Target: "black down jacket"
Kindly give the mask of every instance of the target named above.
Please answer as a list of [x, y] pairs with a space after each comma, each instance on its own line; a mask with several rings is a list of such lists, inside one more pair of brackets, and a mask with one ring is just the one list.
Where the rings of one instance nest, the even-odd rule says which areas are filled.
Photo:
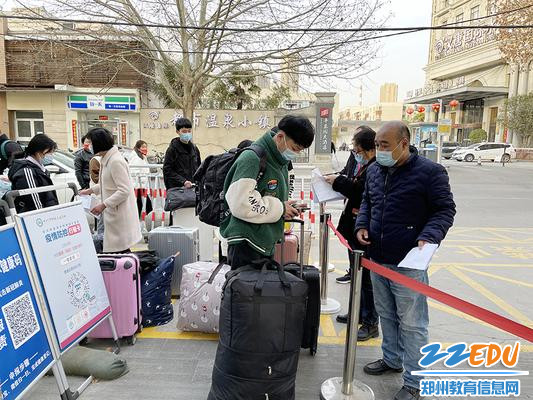
[[193, 178], [194, 174], [200, 165], [201, 161], [200, 153], [198, 147], [191, 142], [187, 143], [183, 143], [179, 138], [174, 138], [171, 142], [166, 152], [164, 161], [163, 172], [166, 189], [177, 187], [183, 187], [185, 181], [194, 182]]
[[370, 241], [369, 252], [370, 257], [380, 263], [398, 264], [412, 248], [416, 247], [419, 240], [440, 244], [449, 229], [453, 224], [456, 209], [449, 183], [447, 171], [443, 166], [418, 155], [415, 148], [411, 147], [411, 157], [406, 163], [396, 168], [388, 168], [375, 163], [368, 168], [365, 190], [356, 223], [355, 231], [363, 228], [368, 229]]

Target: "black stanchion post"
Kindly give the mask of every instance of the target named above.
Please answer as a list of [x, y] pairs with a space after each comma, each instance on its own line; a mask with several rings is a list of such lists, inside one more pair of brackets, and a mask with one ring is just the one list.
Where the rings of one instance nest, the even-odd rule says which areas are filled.
[[349, 317], [346, 340], [343, 370], [343, 376], [330, 378], [323, 383], [321, 389], [321, 400], [374, 400], [374, 394], [371, 388], [365, 384], [355, 379], [356, 351], [361, 289], [362, 283], [362, 274], [361, 259], [364, 252], [360, 251], [353, 251], [355, 261], [354, 268], [350, 270], [351, 276], [349, 311]]

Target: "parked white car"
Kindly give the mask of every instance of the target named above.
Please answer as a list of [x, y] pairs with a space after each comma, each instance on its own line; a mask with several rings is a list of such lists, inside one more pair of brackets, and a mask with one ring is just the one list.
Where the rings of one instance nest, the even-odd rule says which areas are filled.
[[459, 148], [452, 153], [452, 160], [471, 162], [480, 158], [484, 161], [487, 160], [502, 162], [508, 162], [512, 159], [516, 158], [516, 150], [511, 144], [499, 143], [478, 143], [465, 148]]
[[[52, 164], [45, 165], [45, 168], [49, 171], [52, 180], [55, 185], [71, 183], [69, 182], [75, 183], [78, 188], [80, 188], [75, 175], [74, 162], [75, 157], [73, 153], [61, 150], [54, 151]], [[67, 188], [68, 189], [63, 189], [57, 190], [58, 199], [61, 204], [71, 201], [73, 195], [72, 190]]]

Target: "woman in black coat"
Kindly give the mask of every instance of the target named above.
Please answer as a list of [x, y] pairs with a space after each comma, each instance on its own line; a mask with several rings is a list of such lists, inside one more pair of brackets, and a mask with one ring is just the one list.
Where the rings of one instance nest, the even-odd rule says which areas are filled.
[[[51, 161], [52, 155], [57, 148], [57, 144], [45, 134], [38, 134], [31, 139], [25, 150], [25, 158], [14, 160], [9, 169], [8, 176], [12, 185], [12, 190], [32, 189], [40, 187], [53, 185], [49, 172], [44, 165], [48, 165]], [[21, 213], [52, 206], [59, 204], [56, 191], [47, 191], [49, 192], [35, 193], [18, 197], [15, 202], [17, 212]]]
[[[353, 150], [346, 167], [342, 172], [347, 175], [327, 176], [326, 180], [332, 185], [333, 189], [346, 197], [345, 207], [338, 224], [338, 230], [348, 241], [352, 249], [364, 250], [355, 238], [354, 233], [355, 223], [365, 187], [367, 169], [375, 160], [375, 132], [369, 127], [363, 126], [358, 128], [352, 140]], [[374, 306], [372, 285], [369, 271], [363, 267], [363, 276], [360, 319], [362, 325], [358, 333], [358, 340], [363, 341], [378, 336], [378, 317]], [[337, 278], [337, 283], [350, 283], [350, 271], [345, 276]], [[346, 323], [348, 319], [348, 314], [336, 316], [338, 322]], [[350, 268], [354, 267], [354, 255], [349, 251]]]

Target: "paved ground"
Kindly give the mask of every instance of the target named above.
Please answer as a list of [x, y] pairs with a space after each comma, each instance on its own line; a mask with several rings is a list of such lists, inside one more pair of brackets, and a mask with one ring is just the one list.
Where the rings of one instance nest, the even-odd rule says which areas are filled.
[[[478, 165], [455, 162], [447, 163], [458, 211], [455, 225], [435, 258], [430, 270], [432, 285], [533, 328], [533, 295], [533, 163], [513, 163], [504, 167], [499, 164]], [[117, 400], [148, 399], [205, 400], [209, 389], [211, 369], [216, 348], [216, 336], [181, 334], [176, 331], [173, 322], [165, 327], [144, 330], [135, 346], [122, 348], [131, 372], [117, 381], [93, 383], [83, 395], [82, 399], [110, 399]], [[320, 346], [315, 358], [302, 351], [297, 382], [297, 400], [318, 399], [321, 384], [326, 378], [341, 375], [344, 347], [345, 326], [336, 323], [331, 316], [322, 316]], [[500, 330], [430, 299], [430, 341], [453, 342], [489, 342], [512, 343], [518, 339]], [[358, 346], [357, 378], [371, 386], [378, 399], [391, 399], [401, 384], [400, 376], [388, 376], [376, 379], [363, 374], [362, 365], [381, 356], [380, 339], [375, 339]], [[330, 296], [346, 305], [349, 287], [331, 282], [348, 266], [345, 251], [333, 237], [330, 244], [331, 259], [337, 271], [330, 273]], [[26, 398], [34, 400], [57, 399], [57, 391], [53, 378], [44, 378]], [[521, 340], [522, 346], [518, 369], [530, 371], [533, 362], [533, 345]], [[533, 378], [522, 377], [522, 398], [533, 398]], [[333, 204], [330, 208], [335, 219], [339, 217], [341, 205]], [[311, 256], [316, 261], [318, 242], [315, 238]], [[73, 388], [81, 381], [76, 378], [70, 378]], [[347, 155], [340, 153], [341, 164]]]

